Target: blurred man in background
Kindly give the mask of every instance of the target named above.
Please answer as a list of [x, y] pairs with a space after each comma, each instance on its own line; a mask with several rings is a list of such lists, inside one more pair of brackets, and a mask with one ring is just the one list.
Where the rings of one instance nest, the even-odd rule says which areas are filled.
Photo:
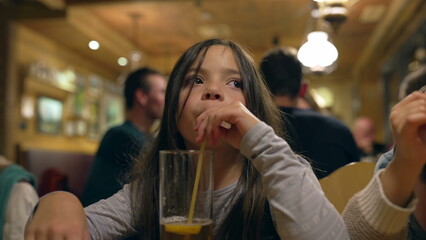
[[83, 193], [82, 200], [84, 207], [90, 204], [109, 197], [118, 191], [125, 182], [124, 176], [133, 164], [133, 160], [139, 155], [141, 150], [152, 138], [150, 130], [156, 120], [162, 117], [165, 99], [166, 81], [165, 77], [157, 71], [148, 67], [144, 67], [131, 73], [126, 79], [124, 89], [124, 94], [126, 106], [126, 120], [122, 125], [114, 127], [108, 130], [101, 141], [90, 173]]
[[353, 135], [355, 139], [357, 146], [359, 150], [361, 161], [372, 162], [376, 162], [380, 154], [386, 152], [386, 145], [382, 144], [375, 141], [375, 125], [371, 118], [365, 116], [361, 116], [355, 120], [353, 128]]
[[287, 136], [287, 140], [294, 151], [310, 159], [314, 172], [318, 178], [323, 178], [338, 168], [352, 162], [359, 161], [359, 157], [357, 148], [351, 132], [344, 124], [333, 118], [311, 110], [297, 108], [298, 97], [302, 84], [302, 67], [296, 56], [297, 50], [293, 48], [285, 47], [276, 47], [266, 53], [260, 64], [260, 69], [273, 95], [275, 103], [286, 114], [283, 116], [286, 123], [284, 130]]

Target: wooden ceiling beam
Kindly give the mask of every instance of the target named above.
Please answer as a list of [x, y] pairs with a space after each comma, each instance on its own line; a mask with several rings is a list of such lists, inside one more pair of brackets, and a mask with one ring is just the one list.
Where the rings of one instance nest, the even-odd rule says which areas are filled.
[[11, 18], [15, 20], [24, 19], [29, 19], [50, 18], [64, 18], [66, 14], [65, 10], [62, 10], [52, 9], [48, 7], [40, 2], [31, 2], [25, 1], [23, 2], [9, 3], [9, 8], [11, 12]]
[[55, 10], [64, 10], [65, 8], [65, 0], [37, 0], [47, 6], [49, 8]]
[[102, 48], [106, 48], [113, 53], [118, 56], [123, 56], [123, 53], [129, 53], [134, 50], [139, 50], [137, 46], [132, 42], [123, 36], [98, 18], [91, 12], [85, 8], [81, 7], [73, 6], [75, 7], [68, 7], [67, 14], [67, 20], [70, 24], [72, 26], [85, 35], [99, 42]]
[[425, 3], [424, 0], [412, 0], [408, 1], [393, 1], [387, 10], [387, 14], [383, 20], [378, 25], [370, 38], [367, 45], [364, 49], [354, 67], [353, 74], [358, 81], [360, 75], [371, 67], [377, 67], [377, 64], [370, 64], [378, 61], [379, 60], [383, 60], [386, 51], [395, 46], [396, 41], [398, 38], [398, 33], [401, 33], [403, 29], [412, 18], [416, 16], [416, 11]]
[[84, 5], [93, 4], [97, 4], [114, 3], [119, 3], [134, 2], [134, 0], [89, 0], [91, 1], [83, 0], [65, 0], [65, 2], [67, 6], [77, 5], [86, 4]]
[[[94, 5], [114, 3], [120, 3], [118, 4], [137, 2], [154, 2], [154, 0], [64, 0], [67, 6], [76, 5]], [[189, 2], [193, 1], [196, 4], [200, 4], [202, 0], [155, 0], [155, 2]]]

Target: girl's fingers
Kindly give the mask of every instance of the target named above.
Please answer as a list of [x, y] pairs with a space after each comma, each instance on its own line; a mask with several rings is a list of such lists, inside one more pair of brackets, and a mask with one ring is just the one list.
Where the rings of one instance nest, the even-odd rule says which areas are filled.
[[51, 240], [64, 240], [69, 239], [73, 236], [59, 235], [53, 235], [53, 236], [48, 239]]
[[212, 143], [210, 142], [214, 140], [212, 138], [214, 135], [213, 130], [212, 121], [211, 117], [207, 115], [202, 115], [204, 116], [199, 115], [201, 116], [197, 119], [195, 130], [197, 133], [196, 142], [200, 143], [205, 139], [203, 138], [208, 138], [209, 143]]
[[421, 125], [423, 126], [420, 126], [418, 131], [418, 135], [421, 141], [425, 144], [426, 144], [426, 125]]
[[196, 140], [199, 144], [202, 140], [202, 138], [207, 138], [209, 143], [213, 145], [214, 144], [221, 139], [238, 148], [242, 138], [250, 128], [260, 121], [257, 117], [256, 117], [240, 102], [235, 102], [228, 104], [207, 109], [196, 118], [195, 129], [198, 132]]
[[46, 230], [40, 230], [36, 232], [35, 235], [35, 239], [38, 240], [48, 240], [49, 238], [49, 237]]
[[201, 143], [204, 139], [205, 135], [205, 131], [203, 127], [199, 126], [201, 127], [199, 127], [196, 129], [197, 133], [196, 142]]
[[90, 238], [88, 233], [86, 232], [87, 233], [83, 233], [80, 235], [75, 234], [70, 236], [65, 239], [67, 240], [81, 240], [79, 239], [85, 240], [89, 240]]
[[209, 138], [209, 143], [214, 146], [217, 142], [218, 140], [221, 136], [221, 127], [219, 123], [221, 116], [217, 114], [216, 114], [209, 115], [207, 122], [207, 124], [206, 136], [210, 137]]

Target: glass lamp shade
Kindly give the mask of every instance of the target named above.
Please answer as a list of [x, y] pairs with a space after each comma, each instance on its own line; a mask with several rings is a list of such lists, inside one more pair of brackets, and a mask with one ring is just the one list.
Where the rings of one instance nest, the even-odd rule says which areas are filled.
[[298, 52], [297, 56], [299, 60], [305, 67], [309, 68], [314, 71], [321, 71], [326, 68], [330, 66], [337, 60], [338, 56], [338, 52], [336, 48], [332, 43], [328, 41], [328, 34], [324, 32], [319, 31], [315, 31], [308, 34], [307, 37], [308, 41], [302, 45]]

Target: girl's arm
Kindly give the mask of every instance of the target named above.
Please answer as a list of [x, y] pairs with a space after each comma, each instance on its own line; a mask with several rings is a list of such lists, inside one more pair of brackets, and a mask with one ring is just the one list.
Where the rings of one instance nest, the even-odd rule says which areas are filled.
[[257, 170], [262, 174], [262, 181], [271, 209], [271, 214], [275, 222], [275, 228], [282, 239], [349, 239], [343, 220], [337, 211], [327, 199], [324, 195], [318, 182], [309, 164], [303, 159], [295, 155], [287, 143], [281, 138], [275, 135], [272, 128], [263, 123], [258, 123], [245, 135], [241, 143], [241, 152], [252, 161]]
[[87, 216], [90, 233], [90, 239], [95, 240], [120, 239], [137, 234], [137, 231], [135, 227], [135, 222], [133, 216], [133, 210], [131, 209], [130, 194], [130, 185], [126, 184], [122, 189], [112, 196], [105, 200], [101, 200], [98, 202], [86, 207], [85, 210]]
[[[307, 240], [336, 239], [349, 239], [343, 220], [337, 211], [324, 195], [318, 181], [308, 163], [303, 159], [295, 155], [287, 143], [275, 134], [273, 129], [258, 119], [240, 102], [235, 102], [222, 106], [208, 109], [197, 118], [195, 129], [198, 133], [197, 141], [201, 143], [205, 137], [213, 145], [219, 138], [226, 141], [234, 147], [240, 149], [241, 153], [251, 160], [256, 168], [262, 174], [262, 181], [271, 209], [271, 214], [275, 222], [275, 228], [282, 239], [303, 239]], [[229, 129], [222, 126], [223, 121], [232, 125]]]
[[68, 192], [57, 192], [51, 193], [41, 198], [33, 217], [28, 221], [25, 236], [27, 240], [62, 239], [80, 240], [82, 239], [89, 240], [89, 232], [91, 240], [95, 240], [118, 239], [138, 233], [134, 227], [133, 215], [130, 208], [129, 185], [125, 185], [121, 190], [106, 200], [102, 200], [83, 209], [83, 207], [77, 197]]
[[25, 239], [28, 240], [63, 239], [78, 240], [80, 239], [89, 240], [88, 226], [85, 213], [81, 204], [77, 197], [70, 193], [60, 191], [62, 192], [53, 192], [41, 198], [38, 204], [38, 206], [33, 216], [28, 221], [25, 233]]

